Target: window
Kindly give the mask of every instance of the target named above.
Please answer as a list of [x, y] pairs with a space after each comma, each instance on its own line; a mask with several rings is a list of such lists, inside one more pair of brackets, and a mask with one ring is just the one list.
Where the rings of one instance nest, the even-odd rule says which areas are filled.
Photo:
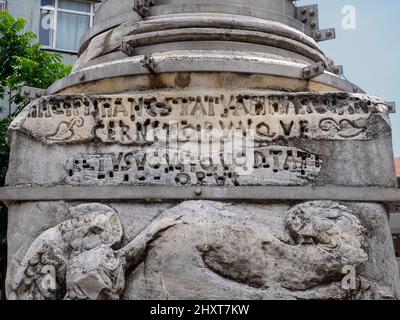
[[94, 11], [93, 4], [85, 1], [65, 0], [41, 0], [40, 30], [39, 35], [40, 42], [47, 48], [57, 49], [67, 51], [77, 52], [79, 48], [79, 43], [81, 36], [92, 26]]
[[0, 11], [5, 11], [6, 9], [6, 1], [3, 0], [3, 1], [0, 0]]

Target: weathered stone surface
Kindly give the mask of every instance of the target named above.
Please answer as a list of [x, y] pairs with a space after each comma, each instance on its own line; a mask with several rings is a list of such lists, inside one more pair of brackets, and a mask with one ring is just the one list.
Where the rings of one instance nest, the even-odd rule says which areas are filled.
[[8, 295], [10, 299], [33, 299], [37, 300], [58, 298], [83, 300], [118, 299], [123, 291], [125, 282], [125, 268], [142, 259], [148, 243], [156, 238], [160, 232], [164, 231], [180, 222], [178, 217], [169, 216], [152, 222], [146, 229], [124, 248], [117, 250], [121, 243], [123, 234], [121, 222], [117, 213], [110, 207], [100, 204], [85, 204], [73, 207], [68, 211], [72, 218], [46, 231], [36, 238], [19, 264], [14, 278], [10, 283], [11, 291]]
[[109, 96], [55, 96], [42, 98], [34, 102], [13, 123], [9, 129], [21, 131], [46, 144], [65, 144], [98, 140], [105, 144], [137, 145], [144, 146], [166, 138], [165, 129], [175, 124], [179, 140], [186, 140], [194, 137], [197, 130], [218, 130], [225, 131], [232, 129], [247, 131], [253, 130], [255, 142], [272, 142], [282, 139], [302, 138], [331, 140], [371, 140], [380, 132], [374, 132], [374, 121], [381, 117], [389, 126], [388, 114], [390, 106], [380, 99], [363, 95], [340, 93], [323, 94], [309, 93], [282, 93], [272, 92], [264, 94], [260, 92], [228, 92], [212, 94], [198, 92], [158, 92], [153, 94]]
[[[114, 211], [110, 208], [102, 205], [83, 205], [78, 208], [73, 208], [72, 212], [73, 218], [55, 227], [48, 230], [39, 236], [32, 244], [21, 263], [12, 286], [15, 297], [25, 299], [38, 299], [51, 297], [52, 292], [46, 293], [42, 287], [43, 277], [47, 274], [42, 272], [44, 266], [52, 266], [56, 271], [56, 276], [57, 282], [55, 288], [60, 288], [65, 281], [65, 273], [69, 259], [73, 259], [85, 252], [96, 248], [103, 244], [110, 248], [120, 242], [122, 235], [122, 227], [118, 217]], [[55, 297], [61, 297], [54, 292]]]
[[[358, 289], [351, 291], [344, 290], [341, 282], [343, 278], [342, 270], [346, 265], [354, 266], [357, 270], [363, 265], [367, 265], [372, 256], [368, 256], [367, 251], [369, 246], [365, 230], [358, 219], [348, 207], [330, 202], [314, 202], [303, 204], [286, 211], [283, 207], [249, 207], [207, 202], [188, 202], [170, 210], [183, 213], [183, 224], [165, 234], [149, 253], [145, 263], [132, 274], [129, 298], [160, 298], [165, 299], [204, 298], [231, 298], [244, 297], [253, 299], [274, 298], [309, 298], [338, 299], [366, 297]], [[373, 289], [371, 294], [378, 297], [381, 291], [396, 298], [398, 288], [388, 285]], [[358, 283], [370, 283], [368, 275], [358, 273]], [[182, 244], [177, 248], [177, 242]]]
[[[8, 275], [9, 298], [48, 299], [56, 296], [67, 299], [213, 299], [366, 299], [399, 298], [398, 274], [389, 271], [398, 270], [395, 259], [387, 259], [387, 254], [392, 250], [389, 235], [383, 232], [388, 226], [383, 207], [371, 204], [346, 203], [342, 204], [329, 201], [313, 201], [290, 206], [281, 204], [271, 205], [239, 204], [205, 201], [188, 201], [177, 205], [169, 204], [170, 209], [148, 205], [147, 211], [155, 214], [154, 218], [143, 224], [140, 214], [132, 220], [136, 212], [143, 212], [140, 205], [115, 203], [107, 205], [94, 204], [72, 205], [66, 215], [74, 217], [44, 232], [31, 244], [25, 240], [21, 246], [29, 248], [23, 255], [21, 262], [14, 261]], [[53, 292], [38, 290], [44, 267], [49, 265], [55, 268], [57, 276], [57, 289]], [[346, 267], [354, 271], [353, 287], [349, 288], [345, 286]], [[29, 213], [21, 217], [22, 229], [29, 217]], [[53, 209], [50, 203], [42, 208], [44, 213]], [[142, 227], [132, 230], [128, 228], [141, 222]], [[37, 259], [38, 255], [45, 256], [48, 260]], [[79, 224], [80, 228], [68, 229]], [[18, 212], [11, 212], [13, 218]]]
[[[396, 182], [392, 174], [393, 164], [390, 159], [382, 156], [390, 154], [390, 127], [388, 117], [389, 106], [380, 99], [363, 95], [352, 95], [344, 93], [319, 94], [303, 93], [272, 93], [251, 92], [247, 95], [230, 92], [223, 95], [202, 94], [178, 91], [149, 94], [110, 96], [64, 96], [46, 97], [31, 104], [11, 125], [11, 141], [13, 145], [11, 166], [7, 179], [7, 185], [113, 185], [117, 184], [136, 185], [171, 185], [175, 186], [196, 185], [212, 186], [259, 185], [301, 185], [316, 184], [391, 186]], [[42, 160], [42, 154], [51, 154], [47, 161]], [[35, 170], [31, 169], [31, 162], [36, 163]], [[372, 169], [385, 164], [379, 171]], [[338, 169], [344, 175], [337, 175]]]
[[[194, 1], [167, 0], [148, 10], [141, 6], [136, 14], [128, 1], [108, 0], [101, 8], [94, 28], [83, 40], [79, 59], [71, 75], [57, 82], [46, 91], [50, 95], [34, 101], [11, 123], [9, 140], [11, 152], [6, 184], [32, 192], [38, 186], [45, 191], [57, 186], [56, 198], [43, 196], [40, 202], [24, 202], [26, 198], [9, 203], [7, 294], [9, 299], [263, 299], [400, 299], [400, 282], [385, 206], [377, 203], [329, 201], [331, 188], [360, 187], [391, 188], [395, 186], [389, 114], [395, 109], [380, 98], [354, 93], [363, 91], [339, 76], [338, 68], [320, 49], [313, 38], [319, 31], [318, 13], [304, 12], [314, 23], [297, 20], [296, 8], [290, 0], [252, 0], [244, 7], [242, 0], [198, 3]], [[235, 197], [239, 193], [237, 185], [256, 192], [259, 197], [248, 202], [205, 201], [211, 192], [225, 196], [232, 190]], [[301, 186], [301, 202], [291, 202], [290, 194], [283, 194], [279, 203], [265, 191], [265, 186]], [[102, 203], [94, 203], [92, 196], [85, 195], [84, 202], [67, 202], [70, 186], [78, 191], [98, 185]], [[149, 198], [154, 186], [160, 186], [177, 195], [189, 190], [181, 199], [193, 201], [170, 201], [156, 193]], [[135, 186], [141, 200], [116, 198], [116, 187]], [[303, 185], [308, 191], [321, 186], [327, 191], [325, 201], [308, 201], [317, 197], [312, 194], [304, 196]], [[107, 191], [113, 194], [115, 201], [106, 201]], [[139, 12], [152, 15], [142, 20]], [[116, 12], [106, 12], [113, 4]]]

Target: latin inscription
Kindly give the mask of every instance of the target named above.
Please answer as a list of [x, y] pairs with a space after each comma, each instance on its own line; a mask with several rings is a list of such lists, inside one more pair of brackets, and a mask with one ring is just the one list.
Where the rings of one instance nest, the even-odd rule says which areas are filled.
[[205, 95], [172, 96], [167, 95], [153, 96], [149, 95], [97, 96], [57, 96], [44, 98], [33, 103], [29, 108], [26, 117], [19, 128], [46, 143], [65, 143], [99, 141], [106, 143], [116, 143], [124, 145], [139, 145], [150, 144], [163, 139], [168, 140], [172, 131], [177, 133], [178, 138], [183, 134], [186, 139], [194, 136], [195, 132], [214, 130], [225, 132], [232, 130], [240, 130], [245, 134], [249, 131], [254, 132], [255, 142], [271, 142], [281, 139], [299, 138], [304, 139], [333, 139], [337, 140], [350, 139], [364, 140], [371, 138], [367, 133], [369, 127], [368, 120], [372, 114], [379, 114], [383, 117], [387, 117], [387, 106], [382, 102], [368, 99], [363, 96], [354, 96], [346, 94], [282, 94], [263, 96], [228, 94], [215, 96]]

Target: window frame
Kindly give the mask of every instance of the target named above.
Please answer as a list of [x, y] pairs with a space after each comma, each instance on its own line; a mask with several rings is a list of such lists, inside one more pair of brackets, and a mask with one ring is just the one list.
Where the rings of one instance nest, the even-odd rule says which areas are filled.
[[0, 0], [0, 12], [2, 11], [6, 11], [7, 9], [7, 1], [5, 0]]
[[90, 5], [90, 11], [88, 12], [75, 10], [65, 9], [59, 7], [59, 0], [54, 0], [54, 6], [40, 6], [40, 13], [45, 10], [50, 11], [52, 27], [51, 28], [52, 35], [51, 36], [51, 46], [43, 45], [41, 49], [47, 50], [63, 52], [72, 53], [76, 54], [78, 51], [59, 48], [56, 47], [57, 41], [57, 21], [59, 12], [66, 13], [81, 15], [85, 16], [89, 16], [90, 19], [89, 24], [89, 28], [93, 26], [94, 16], [94, 3], [89, 1], [72, 0], [78, 2], [86, 3]]

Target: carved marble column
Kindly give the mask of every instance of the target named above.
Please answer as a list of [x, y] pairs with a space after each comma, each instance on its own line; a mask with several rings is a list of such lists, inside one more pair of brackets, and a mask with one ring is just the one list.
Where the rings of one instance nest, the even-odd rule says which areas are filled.
[[356, 299], [396, 299], [400, 297], [400, 282], [389, 229], [386, 205], [398, 199], [392, 152], [389, 113], [394, 112], [393, 106], [380, 98], [370, 96], [340, 76], [340, 69], [318, 47], [317, 41], [334, 38], [334, 30], [319, 28], [318, 13], [315, 7], [296, 8], [290, 0], [185, 1], [175, 0], [137, 1], [133, 11], [131, 1], [108, 0], [101, 5], [91, 31], [82, 39], [80, 56], [71, 75], [48, 88], [45, 96], [33, 101], [10, 126], [11, 156], [6, 188], [1, 197], [9, 202], [9, 257], [7, 292], [9, 299]]

